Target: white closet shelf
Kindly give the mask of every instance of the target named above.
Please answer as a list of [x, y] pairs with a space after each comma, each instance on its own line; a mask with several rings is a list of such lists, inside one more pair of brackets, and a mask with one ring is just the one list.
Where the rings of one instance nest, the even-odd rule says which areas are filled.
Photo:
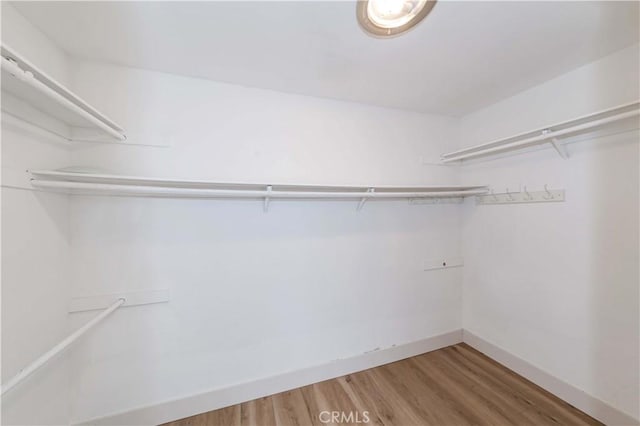
[[65, 135], [35, 123], [23, 116], [22, 112], [10, 111], [3, 98], [2, 110], [44, 130], [71, 141], [88, 139], [96, 136], [101, 137], [107, 136], [110, 140], [121, 141], [127, 139], [122, 128], [58, 82], [7, 46], [1, 45], [2, 92], [8, 94], [29, 105], [40, 112], [57, 120], [69, 127], [69, 134]]
[[118, 195], [187, 198], [244, 198], [265, 200], [265, 210], [270, 199], [350, 199], [362, 201], [372, 199], [403, 199], [460, 197], [480, 195], [487, 193], [488, 189], [485, 185], [463, 186], [457, 185], [435, 186], [332, 186], [277, 184], [227, 183], [192, 180], [182, 180], [159, 178], [71, 172], [56, 170], [32, 170], [32, 186], [39, 189], [87, 195]]
[[[497, 140], [441, 155], [441, 163], [447, 163], [454, 162], [518, 150], [537, 145], [550, 144], [563, 159], [568, 157], [562, 145], [561, 137], [571, 137], [594, 131], [608, 124], [640, 116], [640, 100], [631, 103], [604, 110], [577, 118], [506, 138]], [[637, 121], [634, 128], [638, 128]]]

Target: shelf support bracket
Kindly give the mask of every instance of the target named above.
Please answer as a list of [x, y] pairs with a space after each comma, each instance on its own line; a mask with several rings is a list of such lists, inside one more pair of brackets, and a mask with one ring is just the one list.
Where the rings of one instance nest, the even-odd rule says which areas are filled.
[[[363, 197], [359, 202], [359, 203], [357, 207], [357, 211], [360, 211], [364, 205], [367, 200], [367, 197]], [[376, 190], [374, 188], [370, 188], [366, 190], [368, 193], [372, 193]]]
[[553, 147], [561, 157], [561, 158], [565, 159], [565, 160], [569, 158], [569, 156], [565, 148], [561, 145], [557, 139], [558, 138], [552, 138], [551, 137], [550, 142]]
[[270, 185], [268, 186], [267, 187], [267, 195], [264, 200], [263, 209], [265, 213], [268, 212], [269, 205], [270, 201], [270, 195], [272, 191], [272, 186]]

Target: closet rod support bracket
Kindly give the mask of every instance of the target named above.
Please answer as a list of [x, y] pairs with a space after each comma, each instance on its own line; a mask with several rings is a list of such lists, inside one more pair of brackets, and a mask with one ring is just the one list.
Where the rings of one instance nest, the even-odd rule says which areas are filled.
[[[361, 198], [357, 207], [357, 211], [360, 211], [364, 205], [367, 200], [367, 197], [362, 197], [364, 198]], [[376, 191], [375, 190], [374, 188], [368, 188], [367, 191], [368, 193], [372, 193]]]
[[263, 209], [265, 213], [267, 213], [269, 208], [270, 199], [270, 195], [269, 195], [272, 191], [272, 186], [270, 185], [268, 186], [267, 187], [267, 195], [264, 199]]
[[549, 142], [550, 142], [553, 147], [560, 156], [561, 158], [565, 160], [569, 158], [569, 156], [564, 146], [560, 144], [560, 143], [557, 138], [551, 138]]

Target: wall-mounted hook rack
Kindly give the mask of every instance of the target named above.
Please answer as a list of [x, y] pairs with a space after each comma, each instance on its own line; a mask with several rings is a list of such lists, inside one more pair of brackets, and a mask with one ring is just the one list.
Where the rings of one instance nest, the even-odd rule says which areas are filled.
[[492, 190], [489, 195], [481, 195], [476, 197], [477, 204], [511, 204], [532, 203], [555, 202], [561, 202], [565, 201], [565, 190], [549, 190], [545, 184], [543, 191], [529, 191], [525, 185], [523, 191], [519, 192], [510, 192], [508, 188], [505, 193], [496, 193]]

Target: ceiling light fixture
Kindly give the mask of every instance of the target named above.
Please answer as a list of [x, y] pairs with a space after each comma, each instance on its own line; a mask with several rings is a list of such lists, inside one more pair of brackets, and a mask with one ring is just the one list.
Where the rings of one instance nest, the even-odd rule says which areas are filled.
[[405, 32], [412, 28], [427, 16], [435, 4], [436, 0], [358, 0], [356, 11], [359, 24], [367, 33], [377, 37], [392, 37]]

